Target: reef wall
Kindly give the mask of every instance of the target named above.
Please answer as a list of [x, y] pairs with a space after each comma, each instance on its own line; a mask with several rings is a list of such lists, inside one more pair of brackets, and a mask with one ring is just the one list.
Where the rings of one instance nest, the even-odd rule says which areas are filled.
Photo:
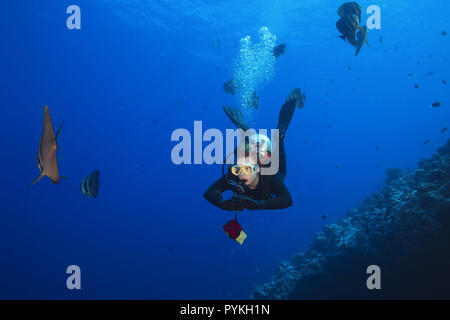
[[[250, 298], [255, 299], [430, 299], [450, 299], [450, 140], [430, 158], [419, 160], [417, 170], [386, 169], [385, 187], [362, 202], [359, 208], [349, 210], [344, 218], [340, 219], [337, 223], [324, 226], [323, 231], [316, 234], [310, 247], [306, 252], [297, 254], [289, 261], [281, 262], [270, 282], [257, 286]], [[366, 272], [368, 265], [379, 265], [381, 272], [381, 289], [369, 290], [366, 285], [366, 281], [369, 276]]]

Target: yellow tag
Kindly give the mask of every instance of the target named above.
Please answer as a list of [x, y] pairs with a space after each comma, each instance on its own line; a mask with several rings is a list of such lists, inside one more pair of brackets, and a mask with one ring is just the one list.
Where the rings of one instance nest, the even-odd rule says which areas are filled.
[[243, 241], [245, 240], [247, 236], [244, 231], [241, 231], [239, 235], [235, 240], [240, 244], [242, 245]]

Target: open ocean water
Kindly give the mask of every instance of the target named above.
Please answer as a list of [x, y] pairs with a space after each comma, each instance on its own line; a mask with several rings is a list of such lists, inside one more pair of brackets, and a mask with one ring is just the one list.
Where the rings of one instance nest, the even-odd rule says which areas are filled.
[[[383, 186], [386, 168], [416, 169], [418, 160], [432, 155], [448, 138], [448, 131], [441, 130], [450, 125], [450, 46], [449, 1], [387, 0], [361, 1], [363, 25], [370, 16], [365, 10], [372, 4], [381, 8], [381, 29], [368, 30], [368, 45], [356, 56], [353, 48], [337, 36], [337, 7], [344, 2], [328, 0], [174, 1], [129, 0], [23, 1], [3, 0], [0, 5], [1, 20], [0, 85], [2, 124], [0, 128], [1, 165], [0, 220], [0, 299], [248, 299], [255, 285], [268, 281], [281, 261], [307, 249], [323, 225], [335, 222]], [[294, 202], [288, 209], [245, 211], [239, 214], [239, 221], [248, 236], [242, 246], [228, 238], [221, 227], [235, 214], [212, 206], [202, 195], [222, 174], [220, 164], [174, 164], [170, 155], [177, 142], [170, 139], [174, 130], [183, 128], [194, 134], [194, 121], [202, 121], [202, 131], [215, 128], [223, 132], [234, 127], [221, 108], [225, 105], [240, 107], [253, 128], [275, 128], [280, 108], [290, 91], [298, 86], [306, 96], [305, 107], [296, 111], [286, 135], [287, 175], [285, 181]], [[55, 130], [65, 120], [57, 141], [60, 149], [59, 174], [66, 177], [56, 184], [46, 177], [30, 186], [39, 174], [36, 158], [42, 127], [44, 105], [48, 105]], [[287, 44], [285, 53], [277, 59], [242, 56], [243, 40], [248, 35], [252, 46], [260, 42], [260, 29], [265, 26], [274, 44]], [[258, 109], [242, 107], [242, 96], [224, 93], [223, 86], [240, 68], [243, 79], [259, 97]], [[83, 197], [79, 183], [96, 169], [101, 172], [98, 198]], [[66, 289], [67, 269], [71, 265], [80, 266], [82, 291]], [[80, 7], [81, 29], [68, 29], [69, 5]]]

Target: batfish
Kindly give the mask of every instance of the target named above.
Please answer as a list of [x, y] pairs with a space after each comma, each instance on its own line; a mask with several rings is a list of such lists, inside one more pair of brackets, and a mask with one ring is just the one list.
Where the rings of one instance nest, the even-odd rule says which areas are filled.
[[45, 175], [52, 180], [53, 183], [58, 184], [60, 176], [59, 175], [56, 155], [56, 151], [59, 150], [57, 143], [57, 138], [64, 122], [63, 120], [55, 136], [53, 127], [50, 115], [48, 106], [45, 104], [44, 109], [43, 126], [40, 139], [37, 156], [37, 163], [41, 173], [39, 177], [30, 185], [32, 185], [42, 178]]
[[347, 2], [343, 4], [338, 8], [337, 12], [340, 17], [343, 17], [349, 14], [352, 14], [358, 17], [358, 22], [362, 21], [361, 20], [361, 15], [362, 9], [360, 5], [356, 2]]
[[368, 47], [369, 45], [369, 44], [367, 40], [368, 32], [367, 26], [362, 26], [364, 27], [359, 27], [358, 34], [357, 32], [357, 37], [356, 46], [355, 44], [356, 50], [355, 55], [357, 56], [359, 53], [364, 43], [366, 43]]
[[273, 48], [272, 53], [275, 58], [278, 58], [285, 53], [286, 49], [286, 44], [281, 44]]
[[99, 170], [94, 170], [89, 176], [82, 180], [81, 184], [80, 185], [80, 190], [84, 197], [85, 195], [89, 196], [93, 198], [97, 198], [99, 190], [100, 183], [99, 180], [100, 174]]

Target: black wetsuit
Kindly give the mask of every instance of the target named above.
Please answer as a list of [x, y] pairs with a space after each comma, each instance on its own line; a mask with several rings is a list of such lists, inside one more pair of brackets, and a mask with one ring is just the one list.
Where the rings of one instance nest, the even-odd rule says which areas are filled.
[[204, 193], [204, 197], [212, 204], [222, 209], [229, 210], [237, 210], [239, 211], [245, 208], [250, 210], [265, 209], [281, 209], [286, 208], [292, 205], [292, 200], [289, 192], [282, 180], [278, 175], [260, 175], [258, 184], [255, 189], [246, 188], [246, 191], [242, 195], [258, 201], [254, 203], [246, 205], [237, 201], [232, 204], [224, 200], [223, 202], [222, 193], [227, 190], [232, 190], [230, 186], [227, 184], [225, 176], [217, 181]]
[[[222, 193], [227, 190], [235, 191], [227, 182], [226, 175], [218, 180], [204, 193], [204, 197], [212, 204], [224, 210], [236, 210], [240, 211], [244, 209], [252, 210], [263, 209], [281, 209], [286, 208], [292, 205], [292, 199], [288, 190], [283, 181], [286, 176], [287, 167], [286, 164], [286, 156], [284, 142], [284, 136], [290, 121], [294, 113], [296, 106], [295, 100], [290, 100], [285, 103], [280, 110], [279, 121], [277, 128], [283, 131], [280, 141], [279, 158], [279, 169], [277, 175], [259, 175], [259, 180], [255, 189], [245, 188], [245, 192], [238, 195], [250, 198], [255, 201], [223, 200]], [[230, 118], [237, 127], [245, 131], [248, 127], [238, 115], [231, 113], [227, 113]]]
[[244, 203], [225, 201], [223, 200], [222, 193], [233, 188], [226, 182], [226, 177], [224, 176], [215, 182], [204, 194], [204, 196], [209, 202], [218, 207], [225, 210], [236, 210], [240, 211], [245, 208], [250, 210], [263, 209], [281, 209], [286, 208], [292, 205], [292, 199], [288, 190], [283, 181], [286, 175], [286, 157], [284, 145], [284, 139], [280, 139], [280, 154], [279, 152], [280, 165], [279, 172], [275, 175], [259, 175], [259, 180], [255, 189], [246, 188], [244, 193], [240, 194], [243, 196], [249, 197], [255, 200], [255, 203]]

